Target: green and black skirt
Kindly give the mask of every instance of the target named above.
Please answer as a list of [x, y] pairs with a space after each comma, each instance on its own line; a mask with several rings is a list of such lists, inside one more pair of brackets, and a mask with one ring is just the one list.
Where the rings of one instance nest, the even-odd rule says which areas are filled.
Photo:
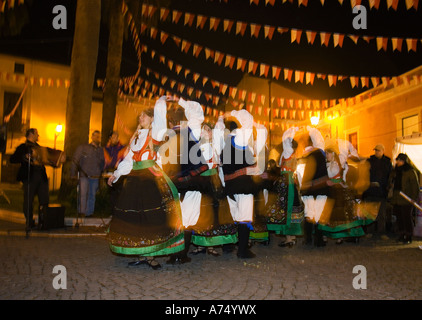
[[273, 189], [269, 192], [269, 196], [266, 213], [267, 225], [268, 230], [273, 231], [277, 234], [284, 235], [298, 236], [303, 235], [302, 225], [301, 224], [304, 218], [304, 206], [300, 199], [297, 187], [295, 186], [293, 178], [293, 172], [289, 171], [282, 171], [274, 183]]
[[340, 181], [336, 179], [331, 179], [335, 184], [329, 188], [329, 198], [333, 202], [333, 207], [327, 221], [323, 221], [318, 224], [318, 229], [322, 230], [324, 235], [332, 239], [351, 238], [360, 237], [366, 234], [362, 227], [366, 225], [370, 224], [374, 221], [370, 219], [362, 219], [360, 218], [357, 210], [358, 206], [353, 190], [344, 187], [340, 185]]
[[172, 254], [184, 250], [182, 219], [178, 192], [173, 183], [161, 169], [156, 165], [153, 159], [134, 163], [132, 171], [124, 178], [122, 189], [118, 197], [108, 231], [108, 237], [111, 251], [117, 254], [147, 256], [159, 256]]
[[227, 200], [223, 192], [223, 187], [216, 168], [205, 171], [200, 175], [204, 185], [208, 185], [210, 187], [204, 189], [201, 196], [201, 211], [197, 224], [188, 228], [193, 231], [192, 239], [192, 243], [199, 246], [210, 247], [228, 244], [233, 244], [238, 242], [237, 228], [232, 218]]

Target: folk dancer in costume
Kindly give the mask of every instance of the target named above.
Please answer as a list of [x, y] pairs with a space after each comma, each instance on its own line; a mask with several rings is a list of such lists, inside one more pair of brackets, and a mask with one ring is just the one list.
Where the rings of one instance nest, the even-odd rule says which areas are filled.
[[328, 141], [326, 144], [327, 171], [329, 179], [327, 183], [329, 191], [328, 196], [333, 202], [333, 206], [328, 219], [324, 224], [319, 224], [318, 228], [323, 231], [324, 235], [332, 239], [336, 239], [337, 244], [343, 243], [344, 239], [358, 243], [360, 237], [365, 234], [362, 226], [366, 220], [360, 219], [356, 213], [356, 199], [354, 191], [348, 187], [345, 180], [346, 176], [345, 172], [348, 168], [346, 160], [346, 149], [342, 149], [343, 153], [340, 152], [338, 141]]
[[193, 250], [193, 255], [206, 251], [201, 247], [208, 247], [207, 252], [215, 256], [219, 255], [213, 247], [219, 245], [236, 242], [237, 238], [236, 231], [232, 223], [222, 224], [219, 220], [219, 202], [218, 196], [222, 188], [216, 169], [216, 164], [213, 160], [215, 154], [211, 142], [211, 138], [202, 126], [204, 119], [203, 109], [200, 104], [194, 101], [186, 101], [181, 98], [178, 103], [185, 111], [185, 116], [187, 120], [187, 127], [181, 129], [178, 139], [178, 144], [180, 149], [179, 164], [179, 171], [176, 176], [172, 173], [172, 177], [180, 194], [183, 222], [185, 230], [185, 250], [181, 255], [173, 257], [167, 262], [171, 263], [188, 261], [186, 254], [189, 248], [188, 244], [192, 243], [201, 246]]
[[300, 129], [297, 127], [292, 127], [285, 131], [282, 142], [283, 146], [283, 150], [280, 157], [278, 175], [274, 182], [272, 190], [270, 193], [267, 209], [267, 223], [268, 229], [278, 234], [285, 236], [285, 240], [278, 245], [281, 247], [292, 247], [296, 242], [296, 237], [303, 234], [301, 225], [304, 217], [304, 207], [299, 194], [299, 188], [296, 173], [297, 162], [296, 155], [296, 151], [298, 144], [294, 139], [295, 134]]
[[[254, 176], [260, 175], [265, 169], [265, 163], [257, 163], [257, 156], [265, 148], [267, 133], [265, 126], [258, 126], [254, 123], [253, 116], [245, 110], [234, 110], [227, 115], [235, 118], [241, 126], [224, 140], [218, 139], [215, 140], [220, 141], [222, 169], [224, 176], [225, 190], [233, 219], [238, 226], [238, 249], [237, 256], [240, 258], [252, 258], [256, 255], [250, 251], [248, 247], [250, 233], [250, 229], [254, 220], [254, 211], [256, 209], [254, 198], [259, 190], [254, 180]], [[220, 118], [214, 130], [219, 129], [221, 134], [224, 125]], [[253, 129], [255, 126], [257, 130], [257, 134], [256, 139], [253, 139]]]
[[132, 265], [147, 264], [155, 270], [161, 267], [154, 257], [172, 254], [184, 250], [183, 235], [183, 229], [180, 205], [177, 190], [172, 182], [156, 163], [157, 155], [156, 150], [162, 140], [167, 128], [166, 109], [166, 96], [162, 96], [157, 101], [153, 109], [144, 110], [139, 117], [139, 125], [129, 144], [128, 154], [120, 163], [108, 181], [109, 186], [125, 176], [125, 181], [115, 207], [109, 229], [108, 235], [111, 251], [117, 254], [138, 256], [138, 260], [130, 263]]
[[329, 212], [329, 203], [327, 203], [328, 187], [327, 183], [328, 177], [326, 163], [326, 159], [324, 151], [324, 140], [320, 132], [316, 128], [307, 127], [308, 133], [303, 134], [305, 141], [305, 146], [304, 153], [297, 168], [300, 178], [300, 190], [302, 199], [304, 206], [305, 219], [304, 224], [305, 244], [309, 245], [313, 243], [319, 247], [325, 246], [322, 231], [318, 228], [318, 224], [326, 218], [326, 213]]
[[207, 193], [202, 193], [200, 217], [194, 229], [194, 233], [192, 239], [192, 243], [198, 246], [191, 254], [207, 253], [216, 256], [220, 255], [215, 249], [216, 246], [234, 244], [238, 242], [237, 230], [230, 212], [227, 198], [224, 195], [224, 189], [219, 173], [219, 165], [218, 152], [215, 148], [213, 142], [213, 125], [209, 123], [203, 123], [200, 142], [201, 153], [208, 165], [208, 170], [201, 174], [201, 179], [205, 179], [204, 184], [211, 186]]

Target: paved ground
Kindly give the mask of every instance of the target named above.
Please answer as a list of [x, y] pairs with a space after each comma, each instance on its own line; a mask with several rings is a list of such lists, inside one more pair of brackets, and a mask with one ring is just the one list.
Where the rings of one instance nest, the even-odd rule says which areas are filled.
[[[268, 247], [256, 243], [252, 249], [258, 256], [253, 260], [238, 260], [235, 252], [217, 257], [202, 255], [192, 257], [192, 263], [174, 266], [165, 264], [165, 258], [159, 258], [164, 268], [156, 271], [144, 265], [132, 268], [127, 265], [131, 258], [113, 255], [104, 236], [53, 236], [34, 234], [27, 239], [23, 236], [4, 233], [0, 237], [0, 300], [163, 300], [169, 303], [175, 300], [299, 300], [305, 299], [318, 300], [373, 300], [422, 299], [422, 252], [419, 248], [422, 243], [421, 239], [409, 245], [397, 244], [394, 240], [384, 241], [372, 239], [362, 239], [358, 245], [350, 243], [337, 245], [331, 240], [325, 248], [310, 248], [299, 244], [290, 249], [277, 247], [279, 239], [273, 236]], [[357, 278], [364, 277], [364, 272], [352, 273], [357, 264], [366, 268], [366, 289], [355, 289], [352, 283], [365, 284]], [[66, 267], [66, 282], [57, 282], [56, 276], [64, 276], [62, 271], [53, 272], [53, 268], [59, 265]], [[66, 289], [54, 289], [56, 283], [66, 285]], [[5, 227], [11, 228], [12, 224]]]

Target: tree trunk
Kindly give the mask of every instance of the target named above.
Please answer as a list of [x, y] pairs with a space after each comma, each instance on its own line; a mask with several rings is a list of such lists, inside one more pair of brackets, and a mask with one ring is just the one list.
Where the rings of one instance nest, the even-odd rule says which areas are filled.
[[60, 193], [64, 198], [69, 194], [69, 187], [73, 186], [70, 175], [70, 168], [73, 154], [78, 145], [88, 142], [91, 108], [98, 52], [101, 14], [101, 0], [79, 0], [77, 3], [75, 28], [71, 62], [70, 86], [68, 92], [66, 114], [66, 122], [64, 148], [67, 158], [62, 170], [62, 181]]
[[108, 55], [107, 60], [106, 79], [103, 103], [102, 124], [102, 145], [105, 146], [107, 142], [109, 134], [113, 129], [116, 115], [116, 108], [118, 101], [118, 93], [120, 77], [120, 72], [122, 56], [122, 49], [124, 30], [124, 18], [122, 12], [122, 4], [123, 0], [110, 0], [111, 10], [110, 9], [109, 30]]

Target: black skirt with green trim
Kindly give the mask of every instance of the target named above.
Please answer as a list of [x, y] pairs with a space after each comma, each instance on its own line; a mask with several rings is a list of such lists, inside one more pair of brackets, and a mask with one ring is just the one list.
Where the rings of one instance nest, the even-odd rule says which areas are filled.
[[111, 251], [118, 254], [126, 255], [157, 256], [172, 254], [184, 250], [182, 216], [177, 191], [170, 179], [163, 173], [161, 169], [152, 162], [142, 166], [135, 166], [131, 173], [124, 178], [122, 189], [115, 206], [113, 210], [113, 214], [108, 233], [108, 237]]

